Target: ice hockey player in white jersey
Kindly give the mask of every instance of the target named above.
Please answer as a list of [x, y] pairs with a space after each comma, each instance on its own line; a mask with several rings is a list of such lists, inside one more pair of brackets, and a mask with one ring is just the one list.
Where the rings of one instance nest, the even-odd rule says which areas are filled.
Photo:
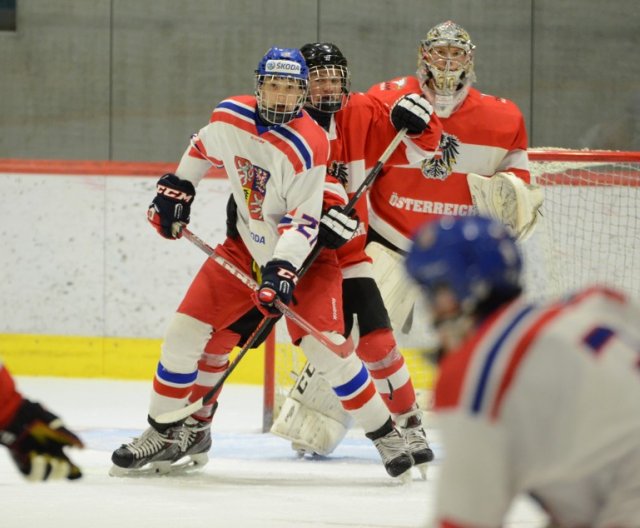
[[[193, 280], [165, 334], [150, 401], [148, 419], [150, 426], [138, 439], [113, 451], [114, 474], [170, 472], [179, 464], [203, 465], [212, 444], [210, 428], [217, 403], [217, 396], [183, 423], [161, 424], [155, 420], [160, 414], [178, 409], [206, 394], [229, 368], [229, 353], [242, 337], [229, 327], [256, 305], [267, 317], [280, 315], [274, 301], [290, 304], [295, 290], [297, 313], [337, 343], [342, 340], [341, 276], [335, 252], [323, 252], [299, 281], [297, 272], [316, 243], [323, 200], [329, 145], [326, 133], [302, 110], [308, 90], [308, 68], [299, 50], [291, 48], [271, 48], [261, 60], [256, 71], [256, 95], [232, 96], [217, 105], [208, 124], [194, 135], [175, 173], [162, 176], [148, 214], [150, 222], [164, 238], [177, 239], [188, 220], [197, 185], [213, 164], [226, 172], [237, 208], [237, 237], [228, 237], [214, 250], [246, 274], [254, 273], [260, 285], [256, 295], [211, 259], [207, 259]], [[297, 326], [293, 341], [303, 346], [308, 358], [339, 395], [342, 403], [376, 446], [388, 473], [395, 478], [410, 470], [413, 461], [364, 365], [354, 353], [340, 358]]]
[[442, 432], [444, 455], [436, 501], [436, 525], [443, 528], [482, 528], [502, 526], [513, 497], [527, 492], [548, 514], [553, 527], [632, 528], [640, 525], [640, 308], [621, 292], [593, 286], [546, 304], [532, 304], [521, 293], [522, 260], [514, 240], [501, 223], [481, 217], [447, 217], [427, 223], [417, 232], [406, 260], [406, 269], [426, 294], [442, 344], [440, 373], [435, 392], [436, 422]]

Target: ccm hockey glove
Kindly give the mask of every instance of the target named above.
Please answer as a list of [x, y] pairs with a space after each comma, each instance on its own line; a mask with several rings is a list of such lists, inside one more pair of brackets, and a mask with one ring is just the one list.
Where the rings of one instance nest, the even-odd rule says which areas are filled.
[[334, 206], [325, 212], [322, 217], [319, 226], [318, 243], [330, 249], [337, 249], [347, 243], [353, 236], [357, 229], [359, 224], [359, 219], [353, 210], [350, 216], [344, 213], [341, 207]]
[[168, 172], [160, 178], [156, 186], [157, 194], [150, 205], [148, 211], [148, 220], [163, 237], [170, 239], [180, 239], [182, 227], [188, 225], [190, 218], [190, 208], [195, 196], [195, 189], [192, 183]]
[[408, 94], [399, 99], [394, 105], [391, 110], [390, 117], [393, 125], [398, 131], [403, 128], [407, 128], [407, 133], [411, 135], [418, 135], [426, 130], [430, 121], [433, 112], [433, 108], [429, 102], [424, 98], [417, 94]]
[[256, 303], [261, 312], [268, 316], [277, 316], [281, 314], [274, 304], [277, 298], [284, 304], [289, 304], [293, 296], [293, 291], [296, 285], [298, 278], [296, 271], [292, 264], [287, 261], [281, 260], [270, 260], [262, 269], [262, 281], [256, 293]]
[[30, 481], [40, 481], [66, 478], [70, 480], [79, 479], [82, 475], [80, 469], [67, 457], [62, 448], [68, 446], [83, 448], [81, 440], [64, 426], [60, 418], [45, 409], [39, 404], [25, 399], [17, 411], [12, 421], [4, 430], [0, 431], [0, 443], [7, 446], [14, 461], [20, 471]]

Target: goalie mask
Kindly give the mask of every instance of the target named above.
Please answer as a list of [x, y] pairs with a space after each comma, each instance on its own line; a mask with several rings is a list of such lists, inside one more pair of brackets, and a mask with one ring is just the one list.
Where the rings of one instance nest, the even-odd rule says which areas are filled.
[[423, 91], [428, 100], [433, 104], [437, 115], [444, 118], [449, 117], [463, 102], [476, 78], [474, 70], [474, 52], [475, 46], [471, 41], [469, 34], [460, 26], [451, 21], [446, 21], [430, 29], [420, 45], [418, 55], [418, 65], [417, 76]]
[[446, 349], [456, 347], [474, 324], [473, 316], [485, 314], [521, 294], [522, 259], [514, 239], [500, 221], [479, 216], [459, 217], [445, 216], [426, 224], [418, 230], [405, 262], [407, 271], [427, 296], [437, 330]]
[[260, 117], [269, 124], [274, 125], [286, 124], [297, 116], [302, 109], [307, 96], [308, 82], [308, 68], [300, 51], [294, 48], [271, 48], [261, 60], [256, 71], [256, 86], [255, 93], [257, 100], [257, 106]]
[[323, 113], [336, 113], [346, 105], [350, 91], [350, 74], [346, 59], [338, 47], [331, 43], [308, 43], [300, 48], [309, 69], [309, 92], [306, 105]]

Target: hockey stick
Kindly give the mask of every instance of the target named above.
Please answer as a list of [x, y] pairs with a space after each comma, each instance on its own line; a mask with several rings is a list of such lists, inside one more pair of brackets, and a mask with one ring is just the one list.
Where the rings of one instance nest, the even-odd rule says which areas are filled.
[[[179, 409], [161, 414], [154, 419], [156, 422], [164, 424], [178, 422], [185, 419], [208, 403], [216, 394], [244, 356], [261, 338], [269, 334], [277, 322], [277, 318], [265, 317], [250, 335], [241, 349], [218, 381], [202, 397], [188, 405]], [[408, 129], [402, 128], [395, 136], [369, 173], [348, 202], [343, 211], [348, 214], [352, 211], [360, 197], [366, 192], [380, 172], [388, 159], [405, 137]], [[323, 246], [316, 244], [303, 263], [298, 272], [299, 278], [306, 273], [321, 251]], [[208, 157], [198, 148], [192, 138], [191, 145], [210, 161]]]
[[[341, 344], [336, 344], [323, 333], [277, 298], [274, 302], [275, 307], [286, 317], [303, 329], [330, 350], [342, 357], [346, 357], [351, 349], [351, 344], [348, 340]], [[256, 281], [222, 256], [216, 253], [215, 250], [187, 228], [182, 228], [182, 232], [183, 236], [207, 254], [210, 258], [252, 290], [257, 291], [259, 287]]]

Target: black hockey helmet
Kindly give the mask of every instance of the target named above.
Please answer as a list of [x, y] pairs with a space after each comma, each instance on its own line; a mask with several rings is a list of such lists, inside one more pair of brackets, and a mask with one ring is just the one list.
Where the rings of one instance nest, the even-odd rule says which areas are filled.
[[347, 67], [348, 65], [346, 58], [338, 47], [332, 43], [325, 43], [318, 42], [314, 43], [308, 43], [301, 47], [300, 50], [304, 57], [307, 65], [310, 69], [317, 66], [331, 65], [335, 65]]
[[[346, 57], [335, 44], [326, 42], [316, 42], [303, 45], [300, 50], [309, 69], [310, 77], [310, 88], [307, 100], [307, 105], [322, 112], [329, 113], [334, 113], [338, 111], [346, 104], [350, 90], [350, 74]], [[334, 93], [328, 93], [325, 89], [322, 94], [313, 92], [313, 80], [327, 79], [328, 78], [340, 78], [339, 89]]]

